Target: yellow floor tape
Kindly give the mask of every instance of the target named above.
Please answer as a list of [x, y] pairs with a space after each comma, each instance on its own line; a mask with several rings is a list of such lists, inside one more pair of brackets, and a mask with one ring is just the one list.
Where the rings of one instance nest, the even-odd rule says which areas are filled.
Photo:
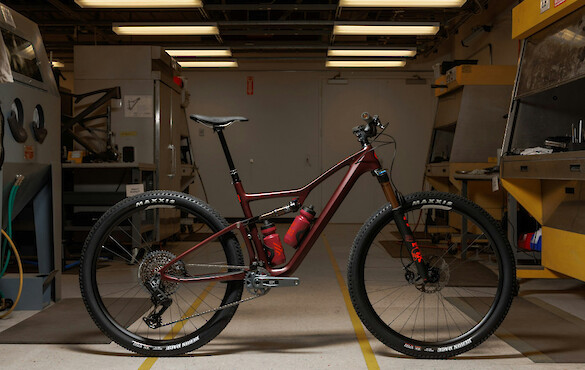
[[354, 309], [350, 299], [349, 293], [342, 275], [334, 256], [330, 245], [325, 235], [322, 235], [325, 247], [329, 256], [339, 285], [348, 311], [352, 325], [354, 329], [358, 342], [360, 346], [368, 369], [380, 369], [380, 368], [367, 338], [361, 322]]
[[[190, 307], [184, 314], [182, 317], [183, 318], [189, 317], [195, 313], [197, 309], [212, 289], [216, 282], [212, 282], [197, 298]], [[171, 330], [162, 340], [167, 340], [171, 339], [181, 330], [184, 325], [185, 321], [180, 321], [173, 326]], [[158, 359], [158, 357], [148, 357], [139, 368], [139, 370], [147, 370], [151, 368]]]

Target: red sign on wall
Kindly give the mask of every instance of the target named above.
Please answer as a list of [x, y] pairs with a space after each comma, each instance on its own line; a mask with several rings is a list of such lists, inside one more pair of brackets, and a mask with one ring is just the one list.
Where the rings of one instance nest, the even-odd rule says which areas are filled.
[[34, 149], [35, 148], [31, 145], [25, 145], [24, 148], [24, 158], [27, 160], [33, 160], [35, 156]]
[[253, 76], [248, 76], [247, 79], [247, 84], [246, 91], [247, 95], [253, 95], [254, 91], [254, 80]]
[[554, 7], [556, 7], [564, 3], [567, 0], [554, 0]]

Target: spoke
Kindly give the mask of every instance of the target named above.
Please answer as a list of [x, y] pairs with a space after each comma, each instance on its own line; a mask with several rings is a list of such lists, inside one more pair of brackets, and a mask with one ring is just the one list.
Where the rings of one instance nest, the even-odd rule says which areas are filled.
[[[380, 299], [375, 302], [372, 303], [372, 307], [373, 306], [385, 299], [389, 296], [395, 292], [390, 292], [384, 296]], [[394, 291], [399, 290], [409, 285], [405, 285], [395, 288], [388, 288], [384, 290], [391, 289]], [[373, 292], [369, 292], [368, 290], [368, 294]], [[382, 290], [377, 290], [380, 291]]]
[[[402, 296], [397, 294], [393, 301], [383, 310], [380, 314], [377, 315], [380, 317], [391, 307], [392, 307], [393, 303], [396, 302], [397, 299], [401, 297]], [[407, 285], [402, 287], [401, 288], [407, 287]]]
[[[139, 228], [132, 222], [131, 218], [128, 218], [128, 220], [131, 226], [136, 232], [140, 237], [140, 238], [145, 245], [148, 245], [147, 251], [150, 252], [152, 243], [149, 244], [144, 238]], [[134, 240], [134, 238], [126, 233], [123, 229], [122, 231], [124, 232], [132, 239], [130, 240]]]
[[390, 324], [391, 324], [399, 318], [404, 312], [408, 310], [408, 308], [414, 304], [417, 300], [421, 299], [420, 295], [419, 297], [418, 295], [413, 301], [400, 312]]
[[[404, 312], [418, 300], [419, 304], [422, 299], [422, 294], [424, 294], [425, 293], [421, 293], [421, 296], [416, 299], [403, 310], [396, 318], [400, 317], [402, 314]], [[412, 310], [410, 314], [404, 323], [402, 327], [399, 331], [399, 332], [403, 332], [402, 331], [416, 310]]]
[[127, 259], [119, 254], [109, 249], [104, 245], [102, 245], [102, 248], [117, 256], [124, 261], [129, 264], [132, 264], [132, 261]]
[[[420, 306], [420, 301], [419, 299], [419, 304], [417, 307], [416, 314], [414, 319], [414, 323], [412, 332], [411, 337], [414, 338], [414, 333], [416, 326], [417, 320], [418, 322], [418, 317], [421, 305]], [[423, 302], [423, 307], [424, 305], [424, 298], [425, 294], [424, 293], [421, 295], [421, 299]], [[424, 313], [423, 314], [424, 316]]]
[[443, 302], [446, 300], [442, 293], [438, 292], [438, 293], [443, 299], [444, 300], [441, 300], [442, 304], [445, 309], [445, 310], [449, 315], [449, 316], [455, 325], [460, 334], [463, 334], [463, 332], [459, 327], [451, 314], [446, 307], [445, 303]]
[[127, 251], [117, 240], [110, 235], [109, 234], [109, 239], [113, 241], [122, 251], [126, 252], [130, 257], [132, 260], [132, 254]]

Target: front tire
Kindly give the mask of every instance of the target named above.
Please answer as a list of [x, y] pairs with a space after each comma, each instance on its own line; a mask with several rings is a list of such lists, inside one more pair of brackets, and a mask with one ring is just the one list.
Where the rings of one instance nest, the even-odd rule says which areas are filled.
[[[389, 204], [381, 208], [363, 225], [355, 239], [348, 262], [348, 286], [353, 305], [360, 318], [369, 331], [384, 344], [409, 356], [438, 359], [451, 357], [474, 348], [488, 338], [497, 328], [506, 316], [512, 301], [516, 284], [515, 265], [511, 249], [499, 225], [486, 211], [468, 200], [454, 194], [435, 192], [414, 193], [405, 197], [402, 208], [418, 243], [424, 259], [430, 266], [432, 281], [422, 282], [400, 235], [395, 227], [392, 208]], [[467, 220], [467, 233], [463, 233], [463, 219]]]

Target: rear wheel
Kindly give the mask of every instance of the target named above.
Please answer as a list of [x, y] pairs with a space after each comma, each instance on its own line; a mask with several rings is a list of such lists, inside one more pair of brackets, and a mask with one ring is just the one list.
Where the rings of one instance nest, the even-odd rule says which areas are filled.
[[[186, 283], [161, 280], [158, 271], [176, 257], [208, 236], [226, 227], [228, 223], [205, 203], [181, 193], [166, 191], [153, 191], [123, 200], [104, 214], [93, 227], [86, 240], [82, 254], [80, 273], [81, 293], [88, 311], [99, 328], [109, 337], [120, 345], [132, 351], [149, 356], [167, 356], [181, 354], [195, 349], [207, 343], [223, 330], [234, 314], [242, 294], [243, 281]], [[168, 275], [182, 278], [206, 274], [220, 274], [238, 270], [237, 266], [244, 266], [244, 260], [236, 238], [230, 233], [211, 242], [184, 257], [169, 268]], [[195, 234], [180, 234], [181, 226], [185, 230], [191, 228], [199, 231]], [[215, 309], [228, 305], [225, 309]]]
[[516, 284], [514, 261], [510, 247], [499, 226], [493, 218], [477, 205], [461, 197], [449, 193], [428, 192], [412, 194], [406, 197], [402, 208], [415, 236], [424, 259], [428, 265], [428, 279], [425, 283], [420, 279], [412, 259], [394, 224], [392, 206], [386, 205], [374, 214], [362, 227], [354, 242], [348, 264], [348, 285], [353, 304], [359, 316], [370, 332], [386, 345], [405, 354], [421, 358], [447, 358], [472, 349], [490, 336], [502, 322], [511, 304]]

